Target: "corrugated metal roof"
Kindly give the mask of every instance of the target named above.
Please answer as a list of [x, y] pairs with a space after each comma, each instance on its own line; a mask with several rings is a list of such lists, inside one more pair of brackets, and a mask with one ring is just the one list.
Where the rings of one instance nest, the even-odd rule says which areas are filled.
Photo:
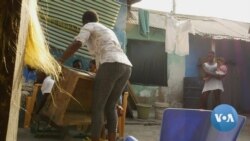
[[[190, 20], [192, 25], [192, 33], [195, 34], [208, 37], [215, 39], [234, 39], [239, 40], [250, 41], [250, 35], [248, 32], [250, 25], [249, 23], [238, 22], [234, 21], [216, 18], [207, 17], [203, 17], [191, 15], [178, 15], [176, 14], [172, 16], [179, 21], [186, 20]], [[150, 12], [149, 19], [150, 27], [154, 27], [164, 29], [166, 28], [166, 24], [167, 16], [169, 13], [162, 12], [148, 11]], [[138, 9], [134, 8], [131, 10], [132, 16], [128, 21], [129, 24], [138, 24]]]
[[[60, 0], [41, 0], [37, 3], [40, 6], [39, 15], [41, 23], [45, 30], [45, 34], [50, 46], [53, 47], [65, 50], [68, 46], [73, 40], [74, 36], [79, 32], [82, 25], [81, 19], [83, 12], [90, 9], [94, 10], [99, 14], [99, 18], [100, 22], [110, 28], [114, 27], [116, 20], [118, 14], [120, 9], [120, 4], [113, 0], [66, 0], [68, 1]], [[86, 48], [83, 47], [78, 50], [77, 54], [88, 58], [90, 56]]]
[[231, 39], [248, 41], [249, 43], [250, 39], [250, 34], [248, 33], [248, 29], [250, 25], [250, 24], [246, 23], [237, 22], [226, 20], [216, 18], [212, 18], [214, 19], [209, 21], [197, 20], [191, 20], [195, 34], [203, 35], [204, 36], [208, 36], [214, 39]]

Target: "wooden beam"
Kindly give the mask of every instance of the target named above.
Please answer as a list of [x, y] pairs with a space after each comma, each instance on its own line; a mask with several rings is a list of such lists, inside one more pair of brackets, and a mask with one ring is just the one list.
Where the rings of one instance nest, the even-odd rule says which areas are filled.
[[16, 51], [14, 75], [12, 83], [11, 99], [10, 106], [9, 119], [7, 132], [6, 139], [8, 141], [16, 141], [17, 139], [18, 124], [19, 116], [20, 103], [21, 93], [21, 87], [22, 81], [21, 83], [22, 78], [24, 54], [26, 44], [26, 40], [28, 33], [28, 28], [29, 16], [27, 4], [28, 6], [32, 0], [22, 0], [18, 3], [21, 8], [21, 12], [17, 11], [21, 16], [20, 21], [17, 21], [20, 23], [20, 27], [18, 31], [18, 38], [17, 42]]
[[129, 101], [130, 107], [131, 105], [133, 109], [136, 109], [136, 104], [138, 104], [138, 99], [133, 89], [131, 84], [130, 83], [130, 82], [127, 83], [128, 87], [128, 91], [130, 96], [129, 98], [130, 102]]
[[[10, 109], [10, 101], [11, 95], [11, 91], [13, 86], [12, 83], [14, 79], [13, 79], [15, 60], [16, 51], [16, 43], [18, 36], [18, 31], [20, 23], [20, 19], [21, 1], [23, 0], [1, 0], [0, 3], [0, 45], [1, 43], [0, 52], [0, 56], [1, 60], [0, 67], [0, 119], [0, 140], [2, 141], [6, 141], [4, 140], [11, 141], [7, 139], [6, 138]], [[19, 105], [12, 105], [14, 106], [19, 108]], [[19, 93], [14, 93], [15, 97]], [[17, 104], [19, 103], [15, 103], [13, 104]]]

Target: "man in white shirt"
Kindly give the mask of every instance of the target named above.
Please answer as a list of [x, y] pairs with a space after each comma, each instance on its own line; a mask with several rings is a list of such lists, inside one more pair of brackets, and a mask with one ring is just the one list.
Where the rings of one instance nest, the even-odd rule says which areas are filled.
[[42, 78], [41, 79], [45, 78], [44, 79], [42, 82], [41, 91], [42, 95], [38, 97], [40, 97], [40, 100], [38, 102], [38, 107], [36, 111], [36, 114], [39, 114], [40, 111], [44, 105], [46, 101], [49, 94], [51, 94], [55, 81], [55, 80], [52, 79], [51, 76], [45, 76], [47, 75], [43, 73], [41, 74], [40, 74]]
[[44, 80], [42, 84], [41, 89], [43, 95], [46, 94], [50, 94], [52, 90], [53, 86], [55, 82], [51, 77], [52, 76], [47, 76]]
[[82, 19], [83, 26], [80, 31], [80, 32], [72, 43], [67, 49], [58, 61], [62, 63], [72, 55], [84, 44], [86, 44], [89, 51], [95, 58], [97, 69], [94, 85], [94, 89], [92, 103], [92, 124], [91, 137], [92, 141], [99, 141], [100, 136], [102, 127], [104, 123], [103, 121], [104, 117], [104, 112], [107, 120], [108, 138], [109, 141], [115, 141], [116, 136], [117, 116], [116, 109], [116, 105], [131, 74], [132, 65], [125, 53], [124, 53], [114, 32], [110, 29], [98, 22], [98, 16], [96, 12], [92, 11], [87, 11], [83, 14]]

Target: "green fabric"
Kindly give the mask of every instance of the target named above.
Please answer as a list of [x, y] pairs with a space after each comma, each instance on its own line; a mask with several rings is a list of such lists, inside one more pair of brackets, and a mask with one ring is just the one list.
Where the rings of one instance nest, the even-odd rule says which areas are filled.
[[166, 30], [157, 28], [151, 27], [150, 28], [150, 32], [147, 37], [140, 34], [139, 31], [139, 26], [134, 24], [127, 24], [126, 27], [127, 38], [130, 39], [144, 40], [151, 41], [165, 42], [165, 31]]
[[141, 9], [139, 9], [138, 12], [139, 22], [140, 30], [140, 34], [144, 36], [148, 36], [150, 31], [149, 24], [149, 12], [145, 10]]

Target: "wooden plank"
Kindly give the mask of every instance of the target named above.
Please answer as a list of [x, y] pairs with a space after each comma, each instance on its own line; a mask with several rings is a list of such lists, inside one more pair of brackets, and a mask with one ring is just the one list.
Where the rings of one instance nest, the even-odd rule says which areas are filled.
[[37, 95], [41, 86], [41, 84], [35, 84], [33, 87], [33, 91], [31, 96], [27, 96], [26, 99], [26, 109], [24, 123], [24, 128], [29, 128], [30, 126], [31, 117], [33, 112], [34, 107]]
[[[8, 18], [4, 15], [1, 19], [2, 21], [5, 17], [6, 18], [5, 23], [9, 23], [8, 22], [12, 23], [15, 20], [7, 20], [10, 19], [18, 19], [19, 17], [12, 13], [18, 13], [21, 8], [20, 16], [20, 20], [16, 20], [15, 23], [17, 24], [13, 24], [9, 31], [9, 32], [13, 32], [12, 33], [8, 33], [5, 37], [5, 39], [13, 39], [9, 41], [14, 43], [15, 44], [17, 43], [16, 49], [15, 47], [10, 45], [5, 47], [8, 47], [10, 48], [13, 47], [13, 55], [15, 55], [14, 59], [15, 59], [14, 73], [12, 85], [10, 106], [9, 115], [4, 115], [9, 117], [7, 131], [7, 133], [5, 132], [6, 130], [1, 130], [1, 132], [0, 137], [2, 141], [2, 134], [6, 134], [6, 141], [16, 141], [17, 139], [18, 122], [20, 106], [21, 92], [21, 85], [22, 71], [24, 59], [24, 54], [26, 46], [26, 41], [28, 33], [28, 28], [29, 16], [23, 16], [26, 15], [30, 15], [30, 10], [28, 10], [29, 5], [32, 0], [22, 0], [18, 1], [13, 1], [10, 3], [5, 3], [3, 4], [8, 4], [10, 5], [5, 5], [5, 9], [1, 10], [2, 11], [8, 11]], [[18, 34], [18, 39], [14, 38], [11, 36], [16, 28], [20, 23], [19, 30], [20, 31], [16, 31]], [[12, 75], [11, 66], [7, 66], [10, 70], [9, 74]], [[5, 42], [1, 42], [1, 46], [3, 46]], [[7, 122], [2, 119], [1, 118], [2, 122]], [[14, 60], [6, 60], [10, 62]], [[6, 10], [8, 9], [15, 9], [13, 10]], [[9, 59], [7, 56], [5, 59]], [[1, 34], [5, 35], [2, 32]], [[0, 47], [3, 49], [4, 47]], [[5, 31], [8, 31], [8, 27], [7, 30]], [[2, 5], [2, 0], [1, 3]], [[8, 38], [11, 37], [13, 38]]]
[[118, 127], [119, 137], [124, 138], [125, 134], [125, 122], [126, 118], [127, 104], [128, 104], [127, 101], [129, 94], [128, 92], [125, 92], [122, 99], [122, 107], [124, 112], [123, 113], [119, 118], [118, 116]]
[[138, 98], [137, 98], [136, 94], [135, 94], [130, 82], [127, 83], [128, 87], [128, 91], [130, 95], [129, 99], [129, 103], [132, 108], [135, 109], [136, 109], [136, 104], [140, 103], [138, 102]]

